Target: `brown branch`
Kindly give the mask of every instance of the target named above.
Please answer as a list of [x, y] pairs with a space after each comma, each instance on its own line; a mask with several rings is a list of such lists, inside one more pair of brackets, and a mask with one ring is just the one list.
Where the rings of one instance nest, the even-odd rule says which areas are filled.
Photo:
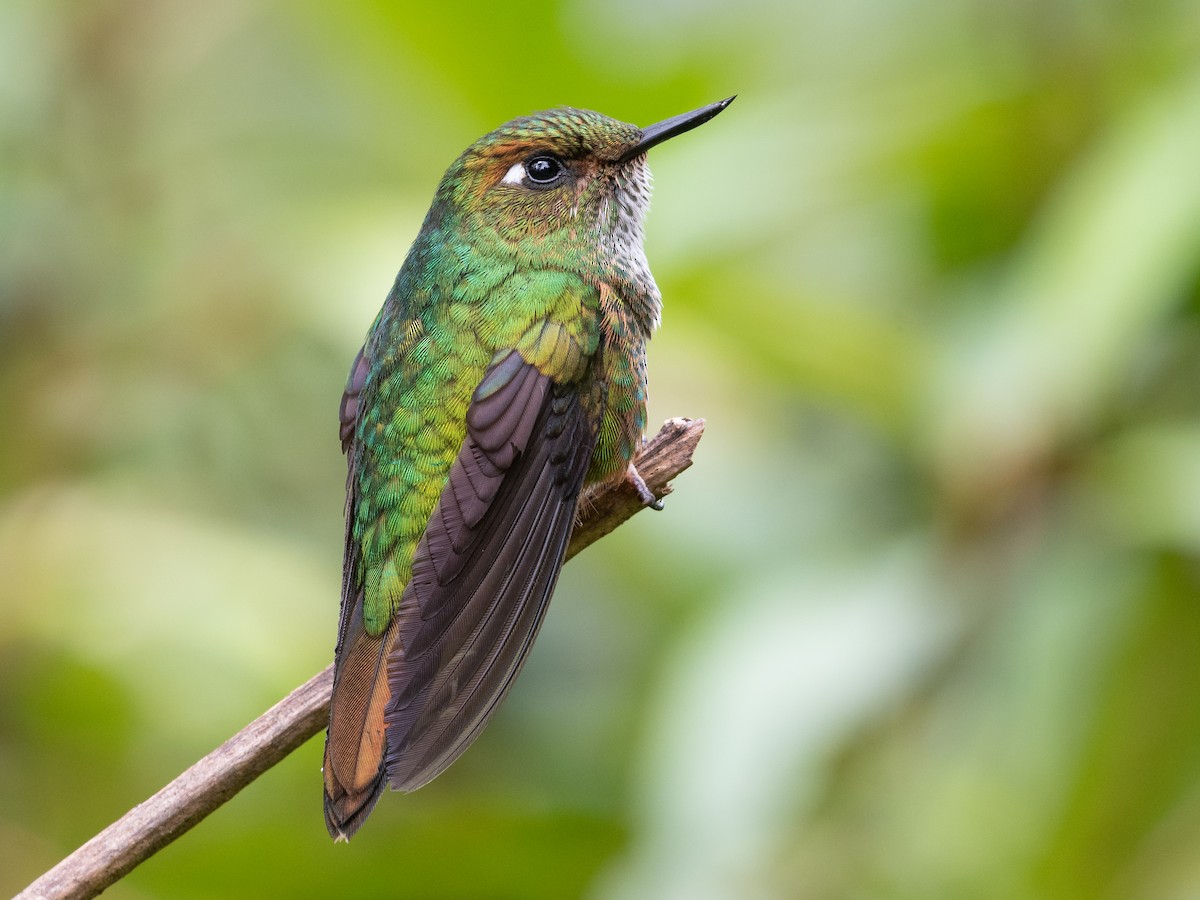
[[[176, 839], [326, 726], [333, 676], [332, 664], [301, 686], [147, 800], [91, 839], [17, 895], [16, 900], [94, 897], [166, 845]], [[672, 419], [638, 453], [635, 464], [647, 485], [660, 497], [671, 492], [670, 481], [691, 465], [692, 455], [704, 429], [704, 420]], [[567, 552], [568, 559], [612, 530], [643, 508], [631, 486], [622, 482], [590, 492], [581, 503], [580, 517]]]

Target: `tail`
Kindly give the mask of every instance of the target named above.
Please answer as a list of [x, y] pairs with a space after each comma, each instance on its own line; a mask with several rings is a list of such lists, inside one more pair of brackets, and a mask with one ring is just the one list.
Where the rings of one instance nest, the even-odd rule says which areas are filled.
[[335, 840], [346, 841], [359, 829], [374, 807], [385, 785], [386, 729], [384, 714], [390, 695], [387, 673], [387, 657], [395, 636], [396, 626], [394, 621], [381, 636], [372, 636], [361, 627], [361, 616], [353, 615], [338, 655], [323, 766], [325, 819], [329, 833]]

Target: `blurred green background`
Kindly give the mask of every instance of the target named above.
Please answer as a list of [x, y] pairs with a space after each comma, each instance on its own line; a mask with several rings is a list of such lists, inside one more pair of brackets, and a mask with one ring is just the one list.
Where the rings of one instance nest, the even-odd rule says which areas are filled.
[[403, 257], [444, 167], [475, 137], [513, 116], [558, 104], [585, 106], [643, 125], [739, 92], [719, 120], [652, 153], [657, 187], [647, 246], [667, 307], [651, 353], [651, 426], [672, 415], [705, 416], [709, 431], [662, 515], [643, 514], [568, 566], [531, 662], [496, 722], [456, 767], [417, 795], [388, 795], [350, 847], [330, 844], [320, 813], [320, 741], [315, 739], [108, 893], [115, 898], [348, 897], [491, 898], [1200, 898], [1200, 4], [1195, 0], [951, 0], [695, 3], [571, 0], [527, 6], [164, 0], [5, 0], [0, 12], [0, 893], [16, 890], [330, 661], [336, 625], [344, 470], [334, 416], [349, 364]]

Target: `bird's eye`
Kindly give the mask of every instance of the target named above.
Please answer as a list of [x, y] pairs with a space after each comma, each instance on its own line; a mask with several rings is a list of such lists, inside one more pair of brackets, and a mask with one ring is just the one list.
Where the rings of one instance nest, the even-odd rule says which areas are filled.
[[501, 180], [502, 183], [526, 188], [545, 189], [555, 186], [568, 172], [566, 165], [555, 156], [547, 153], [540, 153], [520, 162], [514, 163]]
[[553, 156], [545, 155], [540, 155], [532, 158], [525, 163], [525, 169], [528, 179], [536, 185], [549, 185], [560, 178], [564, 170], [563, 164]]

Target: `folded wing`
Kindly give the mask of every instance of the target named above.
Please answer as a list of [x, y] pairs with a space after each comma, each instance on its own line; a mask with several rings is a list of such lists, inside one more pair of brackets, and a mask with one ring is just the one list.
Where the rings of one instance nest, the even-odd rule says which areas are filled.
[[577, 385], [560, 385], [513, 350], [492, 364], [474, 394], [467, 413], [467, 434], [414, 557], [412, 577], [404, 591], [387, 660], [390, 697], [386, 709], [386, 774], [394, 789], [413, 790], [428, 782], [453, 762], [480, 733], [513, 683], [535, 638], [562, 565], [579, 494], [596, 438], [584, 409], [586, 399]]

